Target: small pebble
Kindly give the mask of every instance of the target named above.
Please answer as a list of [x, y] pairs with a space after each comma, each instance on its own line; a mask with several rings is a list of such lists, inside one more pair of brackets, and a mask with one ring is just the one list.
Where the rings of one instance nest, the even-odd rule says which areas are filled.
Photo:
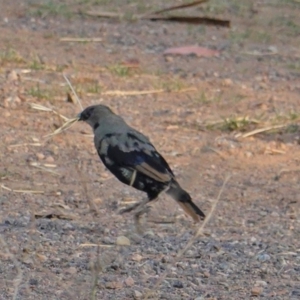
[[132, 260], [135, 261], [140, 262], [143, 258], [144, 257], [138, 254], [133, 254], [132, 256]]
[[233, 83], [232, 79], [228, 78], [227, 78], [223, 80], [223, 85], [228, 87], [233, 85]]
[[122, 246], [128, 246], [130, 245], [130, 241], [127, 237], [123, 236], [119, 236], [118, 238], [117, 236], [116, 244]]
[[53, 163], [55, 161], [53, 157], [51, 156], [49, 156], [44, 160], [48, 163]]
[[257, 260], [261, 262], [265, 262], [270, 260], [271, 259], [270, 255], [266, 254], [260, 254], [257, 256]]
[[151, 237], [155, 236], [155, 234], [152, 230], [148, 230], [143, 234], [146, 236]]
[[252, 152], [248, 151], [246, 151], [245, 154], [246, 157], [249, 158], [253, 157], [253, 156]]
[[69, 267], [71, 268], [67, 269], [67, 272], [70, 274], [76, 274], [77, 272], [77, 271], [76, 267]]
[[45, 157], [46, 156], [42, 153], [37, 153], [36, 156], [38, 160], [43, 160]]
[[109, 282], [105, 283], [105, 288], [108, 289], [121, 289], [123, 286], [122, 282], [118, 281], [111, 281], [113, 282]]
[[251, 295], [254, 296], [258, 296], [262, 293], [263, 289], [262, 287], [253, 287], [251, 291]]
[[176, 281], [173, 283], [173, 287], [178, 288], [183, 288], [184, 287], [182, 282], [180, 281]]
[[102, 198], [96, 198], [92, 200], [94, 201], [93, 202], [96, 204], [101, 204], [103, 202]]
[[107, 236], [102, 239], [102, 240], [104, 244], [114, 244], [114, 241], [111, 239], [113, 238], [111, 238]]
[[142, 293], [136, 290], [134, 292], [134, 297], [135, 299], [139, 299], [142, 298]]
[[133, 278], [131, 277], [129, 277], [125, 279], [125, 282], [126, 286], [130, 287], [134, 285], [134, 283], [135, 283]]
[[33, 286], [37, 286], [38, 284], [38, 280], [34, 278], [30, 278], [32, 279], [29, 279], [29, 285]]
[[204, 270], [203, 275], [205, 278], [209, 278], [210, 277], [210, 273], [206, 271], [205, 272]]
[[17, 81], [19, 77], [16, 71], [14, 70], [11, 71], [6, 74], [6, 76], [8, 81]]
[[261, 280], [257, 280], [256, 282], [255, 280], [255, 286], [259, 286], [263, 287], [267, 286], [267, 282]]

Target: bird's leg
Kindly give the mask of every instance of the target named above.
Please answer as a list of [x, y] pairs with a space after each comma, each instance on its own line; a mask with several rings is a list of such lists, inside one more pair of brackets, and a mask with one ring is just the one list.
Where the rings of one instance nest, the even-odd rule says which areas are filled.
[[137, 232], [141, 234], [143, 231], [141, 227], [140, 220], [141, 216], [149, 211], [150, 207], [145, 206], [149, 201], [148, 197], [141, 202], [136, 203], [128, 207], [121, 210], [120, 213], [121, 214], [133, 211], [134, 209], [135, 211], [134, 218], [135, 226], [137, 230]]
[[157, 195], [156, 195], [153, 197], [152, 197], [148, 195], [148, 198], [144, 199], [136, 208], [135, 215], [134, 213], [134, 218], [136, 229], [138, 233], [142, 234], [143, 232], [140, 222], [141, 218], [142, 215], [149, 212], [150, 208], [149, 206], [146, 206], [147, 203], [154, 200], [159, 196]]
[[140, 234], [142, 234], [144, 231], [141, 224], [141, 218], [144, 214], [149, 212], [150, 208], [149, 206], [144, 206], [139, 208], [138, 208], [134, 215], [134, 221], [136, 229], [136, 231]]
[[149, 212], [150, 208], [149, 206], [146, 206], [147, 203], [154, 200], [158, 198], [158, 194], [154, 194], [156, 195], [150, 195], [141, 202], [140, 203], [136, 203], [129, 207], [121, 210], [120, 212], [121, 214], [129, 212], [133, 210], [135, 210], [134, 217], [135, 226], [138, 233], [142, 234], [143, 232], [141, 225], [141, 219], [142, 215]]

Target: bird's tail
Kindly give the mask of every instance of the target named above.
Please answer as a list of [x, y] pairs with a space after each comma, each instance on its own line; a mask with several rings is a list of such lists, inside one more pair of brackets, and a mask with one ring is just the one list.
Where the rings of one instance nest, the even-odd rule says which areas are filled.
[[194, 222], [199, 222], [201, 218], [202, 220], [205, 218], [205, 214], [194, 204], [190, 196], [186, 191], [181, 188], [179, 184], [175, 181], [173, 181], [170, 186], [170, 188], [165, 192], [169, 195], [175, 200], [177, 201], [177, 202], [185, 212], [193, 218]]

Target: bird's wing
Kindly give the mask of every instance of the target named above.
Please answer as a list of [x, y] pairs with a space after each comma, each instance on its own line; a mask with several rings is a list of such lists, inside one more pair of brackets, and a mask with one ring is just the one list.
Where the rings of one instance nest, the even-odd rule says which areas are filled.
[[98, 149], [99, 155], [116, 165], [134, 170], [143, 174], [159, 182], [168, 182], [175, 176], [165, 160], [156, 150], [147, 138], [140, 133], [135, 131], [127, 131], [129, 132], [118, 134], [108, 134], [101, 140]]

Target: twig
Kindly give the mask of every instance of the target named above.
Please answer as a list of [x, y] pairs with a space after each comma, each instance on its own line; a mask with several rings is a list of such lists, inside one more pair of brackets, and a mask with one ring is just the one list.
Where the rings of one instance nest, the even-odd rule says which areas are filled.
[[22, 193], [37, 194], [44, 194], [44, 191], [38, 190], [15, 190], [8, 187], [2, 184], [1, 186], [0, 184], [0, 186], [2, 189], [17, 193]]
[[[209, 213], [202, 224], [198, 229], [195, 235], [190, 239], [185, 247], [178, 253], [173, 262], [172, 267], [193, 244], [199, 236], [203, 231], [203, 230], [212, 217], [218, 203], [225, 187], [230, 178], [229, 174], [225, 179], [221, 188], [219, 192], [218, 196], [213, 204]], [[153, 288], [146, 294], [145, 299], [146, 300], [151, 296], [152, 292], [158, 289], [158, 288], [164, 279], [165, 281], [165, 279], [169, 272], [170, 268], [166, 268], [168, 269], [162, 274]]]
[[15, 281], [14, 288], [15, 286], [13, 297], [12, 299], [14, 300], [18, 299], [18, 296], [19, 288], [23, 278], [23, 272], [22, 272], [20, 264], [13, 253], [12, 254], [8, 247], [8, 246], [4, 239], [0, 235], [0, 241], [2, 245], [6, 252], [9, 256], [13, 262], [14, 265], [17, 270], [17, 275], [15, 279]]

